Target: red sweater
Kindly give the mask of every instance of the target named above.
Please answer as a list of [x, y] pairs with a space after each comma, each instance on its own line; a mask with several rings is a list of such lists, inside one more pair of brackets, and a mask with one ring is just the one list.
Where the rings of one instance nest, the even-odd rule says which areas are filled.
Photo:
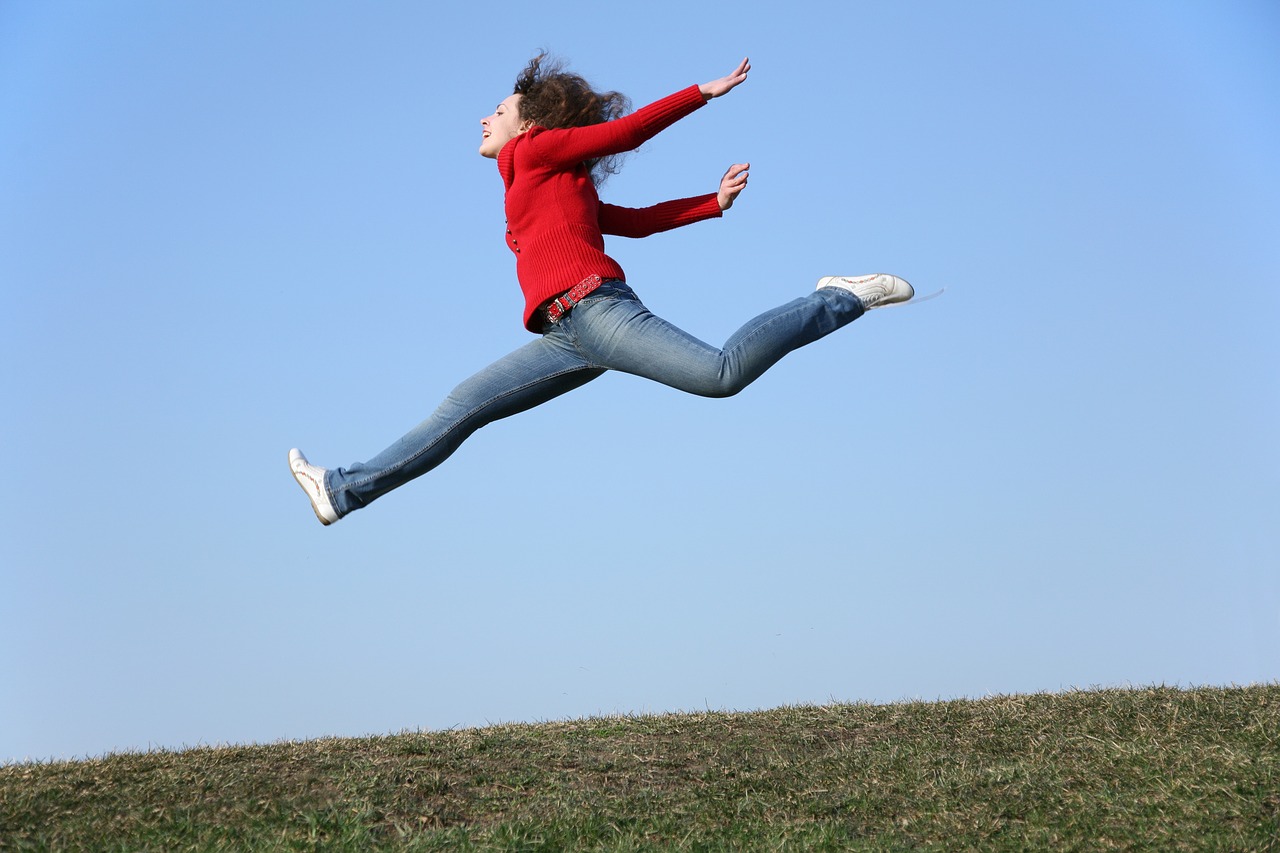
[[622, 267], [604, 252], [603, 233], [636, 238], [721, 215], [716, 193], [665, 202], [639, 210], [601, 203], [584, 161], [631, 150], [706, 103], [698, 87], [692, 86], [613, 121], [580, 128], [551, 129], [535, 126], [506, 143], [497, 155], [498, 167], [506, 188], [507, 243], [516, 256], [517, 277], [525, 297], [524, 322], [529, 331], [540, 331], [532, 316], [542, 303], [563, 293], [593, 274], [606, 278], [624, 279]]

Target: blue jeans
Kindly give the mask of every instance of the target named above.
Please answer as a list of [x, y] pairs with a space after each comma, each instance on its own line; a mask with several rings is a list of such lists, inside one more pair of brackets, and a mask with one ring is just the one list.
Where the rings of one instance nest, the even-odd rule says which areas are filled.
[[458, 385], [429, 418], [369, 461], [327, 471], [326, 486], [339, 515], [345, 515], [438, 466], [480, 427], [537, 406], [596, 378], [611, 369], [648, 378], [680, 390], [708, 397], [726, 397], [740, 392], [786, 354], [819, 339], [863, 315], [864, 309], [858, 298], [839, 288], [823, 288], [758, 316], [742, 327], [719, 349], [702, 342], [649, 312], [625, 283], [609, 280], [580, 302], [537, 340], [521, 347]]

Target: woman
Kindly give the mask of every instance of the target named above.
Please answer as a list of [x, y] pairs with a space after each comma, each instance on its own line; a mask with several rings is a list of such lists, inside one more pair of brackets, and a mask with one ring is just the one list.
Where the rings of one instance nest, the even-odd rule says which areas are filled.
[[910, 284], [894, 276], [824, 277], [815, 292], [754, 318], [719, 348], [709, 346], [650, 313], [626, 284], [623, 269], [604, 252], [603, 233], [637, 238], [724, 214], [747, 185], [749, 163], [730, 166], [715, 192], [634, 210], [600, 202], [595, 185], [616, 166], [612, 160], [745, 81], [751, 66], [746, 58], [728, 76], [684, 89], [625, 116], [626, 99], [615, 92], [597, 93], [580, 77], [546, 62], [542, 54], [531, 61], [517, 79], [514, 91], [482, 122], [481, 156], [495, 159], [506, 189], [507, 244], [515, 256], [517, 277], [525, 298], [525, 328], [541, 336], [460, 384], [428, 419], [369, 461], [331, 470], [310, 464], [298, 449], [289, 451], [290, 468], [322, 523], [327, 525], [440, 464], [481, 426], [539, 405], [613, 369], [639, 375], [694, 394], [718, 398], [738, 393], [785, 355], [857, 319], [867, 309], [906, 301], [914, 295]]

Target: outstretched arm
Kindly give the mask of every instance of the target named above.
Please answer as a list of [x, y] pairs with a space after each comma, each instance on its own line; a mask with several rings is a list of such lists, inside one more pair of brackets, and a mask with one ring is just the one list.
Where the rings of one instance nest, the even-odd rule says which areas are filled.
[[703, 106], [712, 98], [720, 97], [745, 81], [750, 68], [749, 60], [744, 58], [731, 74], [696, 87], [691, 86], [618, 119], [600, 124], [577, 127], [543, 130], [524, 147], [535, 149], [543, 161], [550, 165], [564, 165], [582, 162], [589, 159], [632, 150], [676, 121]]
[[602, 234], [634, 238], [640, 238], [704, 220], [721, 216], [722, 212], [715, 193], [709, 193], [702, 196], [663, 202], [646, 208], [628, 208], [601, 202], [599, 209], [598, 220]]
[[751, 66], [748, 58], [744, 58], [733, 72], [726, 76], [703, 84], [699, 87], [704, 99], [708, 100], [725, 95], [746, 80]]
[[664, 202], [645, 208], [635, 209], [600, 203], [598, 219], [603, 234], [638, 238], [719, 216], [732, 205], [747, 183], [749, 164], [733, 164], [721, 179], [719, 191], [701, 196]]

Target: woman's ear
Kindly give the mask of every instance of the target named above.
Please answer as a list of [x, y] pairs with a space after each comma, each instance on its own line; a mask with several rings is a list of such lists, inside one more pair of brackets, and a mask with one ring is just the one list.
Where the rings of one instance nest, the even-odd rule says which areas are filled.
[[534, 124], [533, 120], [528, 119], [524, 119], [520, 124], [518, 128], [517, 133], [523, 133], [530, 129]]

